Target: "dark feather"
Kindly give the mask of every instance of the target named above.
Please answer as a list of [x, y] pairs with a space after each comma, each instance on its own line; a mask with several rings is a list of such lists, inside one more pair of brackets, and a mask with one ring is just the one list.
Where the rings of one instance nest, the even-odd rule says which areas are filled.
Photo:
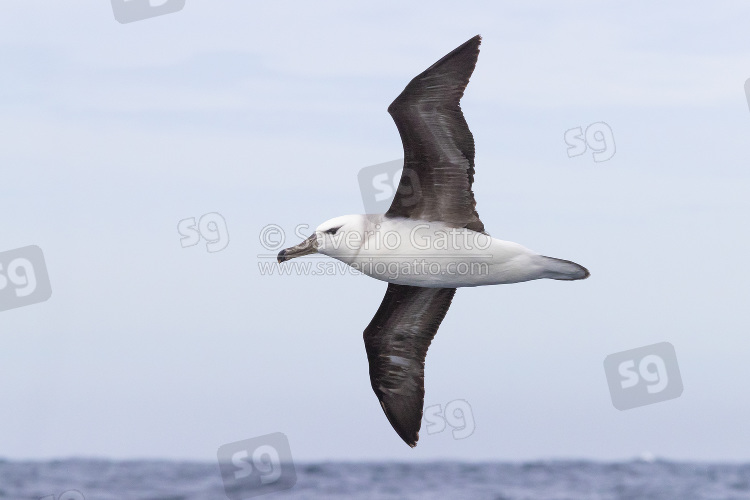
[[404, 169], [396, 195], [386, 217], [402, 217], [430, 221], [441, 221], [452, 227], [465, 227], [483, 233], [484, 227], [475, 209], [476, 203], [471, 189], [474, 175], [474, 140], [461, 110], [459, 103], [477, 62], [481, 37], [477, 35], [448, 54], [412, 80], [388, 108], [398, 128], [404, 148]]
[[424, 366], [427, 350], [449, 308], [456, 288], [428, 288], [389, 284], [384, 298], [374, 317], [363, 333], [368, 359], [372, 387], [389, 421], [400, 437], [411, 447], [416, 446], [421, 425], [424, 397]]

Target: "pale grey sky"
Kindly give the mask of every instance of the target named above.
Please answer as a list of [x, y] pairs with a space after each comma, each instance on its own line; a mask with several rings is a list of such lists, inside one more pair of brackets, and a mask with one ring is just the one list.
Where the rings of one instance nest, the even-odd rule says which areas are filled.
[[[214, 459], [220, 445], [278, 431], [287, 433], [295, 459], [431, 459], [630, 458], [647, 451], [666, 458], [748, 460], [746, 379], [750, 378], [748, 298], [750, 117], [743, 86], [750, 74], [750, 6], [743, 2], [714, 2], [698, 8], [681, 2], [463, 2], [297, 3], [189, 0], [182, 12], [122, 25], [115, 21], [109, 1], [20, 1], [0, 5], [0, 252], [35, 244], [44, 251], [53, 293], [49, 301], [0, 313], [0, 455], [13, 458], [84, 456]], [[362, 333], [382, 299], [386, 284], [361, 276], [260, 276], [260, 229], [274, 223], [289, 231], [302, 222], [313, 226], [334, 216], [364, 211], [357, 181], [358, 169], [402, 156], [399, 134], [385, 108], [412, 77], [477, 32], [485, 37], [478, 65], [462, 105], [477, 143], [476, 195], [479, 213], [491, 235], [585, 265], [593, 275], [585, 282], [547, 281], [460, 290], [426, 358], [426, 406], [463, 399], [471, 403], [476, 429], [471, 437], [455, 441], [449, 432], [423, 436], [413, 451], [394, 434], [371, 391]], [[665, 341], [675, 345], [685, 390], [680, 398], [622, 412], [612, 407], [602, 364], [608, 354]], [[182, 249], [177, 222], [211, 212], [223, 214], [232, 240], [226, 250], [208, 254], [203, 244]], [[589, 153], [568, 159], [564, 131], [601, 121], [611, 126], [618, 147], [613, 159], [596, 164]]]

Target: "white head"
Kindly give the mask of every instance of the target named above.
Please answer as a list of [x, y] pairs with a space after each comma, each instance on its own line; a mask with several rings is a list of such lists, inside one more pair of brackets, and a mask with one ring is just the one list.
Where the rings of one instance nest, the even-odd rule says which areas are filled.
[[347, 215], [331, 219], [319, 225], [316, 229], [315, 233], [298, 245], [282, 250], [278, 255], [277, 259], [279, 263], [298, 257], [314, 253], [319, 253], [333, 257], [344, 262], [351, 262], [358, 253], [364, 241], [366, 230], [370, 223], [367, 215]]

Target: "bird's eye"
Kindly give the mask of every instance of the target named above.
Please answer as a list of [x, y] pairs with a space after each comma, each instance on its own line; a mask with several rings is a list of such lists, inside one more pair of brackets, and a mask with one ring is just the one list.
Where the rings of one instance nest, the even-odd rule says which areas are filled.
[[341, 227], [335, 227], [337, 228], [332, 228], [328, 230], [325, 231], [325, 233], [335, 235], [336, 233]]

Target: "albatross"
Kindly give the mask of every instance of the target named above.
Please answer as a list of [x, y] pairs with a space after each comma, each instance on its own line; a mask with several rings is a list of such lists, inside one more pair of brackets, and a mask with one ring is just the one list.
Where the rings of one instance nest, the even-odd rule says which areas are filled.
[[490, 237], [478, 215], [473, 191], [475, 144], [459, 104], [477, 62], [481, 38], [477, 35], [450, 52], [412, 80], [388, 108], [401, 136], [404, 153], [404, 166], [396, 194], [386, 214], [347, 215], [330, 219], [316, 228], [315, 233], [298, 245], [282, 250], [277, 259], [280, 264], [291, 259], [317, 252], [341, 261], [366, 275], [388, 283], [384, 299], [364, 333], [371, 385], [388, 420], [398, 435], [411, 447], [417, 446], [422, 419], [424, 399], [424, 369], [427, 350], [449, 308], [457, 288], [522, 282], [536, 279], [579, 280], [589, 277], [588, 269], [571, 261], [543, 256], [519, 244]]

